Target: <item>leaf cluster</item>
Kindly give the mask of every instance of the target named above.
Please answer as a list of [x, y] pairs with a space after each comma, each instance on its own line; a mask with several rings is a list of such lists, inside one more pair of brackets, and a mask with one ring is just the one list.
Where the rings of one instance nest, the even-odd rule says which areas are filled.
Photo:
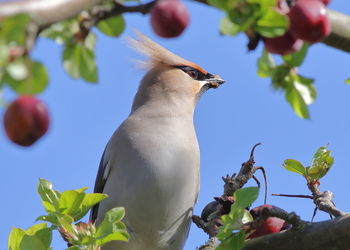
[[253, 221], [253, 219], [247, 208], [257, 199], [259, 191], [258, 187], [249, 187], [245, 188], [239, 189], [234, 193], [234, 202], [231, 206], [230, 213], [221, 217], [221, 226], [217, 235], [217, 238], [221, 241], [220, 245], [215, 249], [219, 250], [238, 250], [244, 248], [245, 236], [245, 231], [240, 229], [245, 223]]
[[334, 162], [334, 158], [331, 155], [331, 151], [327, 149], [328, 144], [319, 148], [314, 155], [311, 162], [311, 166], [304, 167], [304, 165], [298, 161], [294, 159], [288, 159], [284, 161], [283, 166], [286, 170], [297, 173], [305, 177], [308, 182], [315, 182], [325, 176], [332, 166]]
[[[30, 16], [26, 14], [22, 14], [7, 18], [0, 21], [0, 93], [5, 84], [18, 94], [36, 95], [44, 91], [48, 85], [49, 77], [45, 66], [41, 63], [31, 59], [29, 55], [30, 51], [34, 45], [39, 33], [41, 37], [45, 37], [53, 40], [57, 43], [63, 45], [62, 60], [65, 71], [74, 79], [81, 78], [87, 82], [96, 83], [98, 80], [98, 74], [95, 56], [96, 34], [90, 29], [83, 29], [82, 22], [90, 17], [88, 13], [83, 12], [81, 15], [51, 25], [41, 31], [35, 22], [32, 21]], [[100, 21], [95, 24], [96, 28], [102, 33], [108, 36], [117, 37], [124, 31], [125, 26], [125, 22], [122, 16], [118, 15]], [[105, 7], [111, 4], [106, 1], [100, 7]], [[88, 15], [88, 17], [84, 17], [83, 14]]]
[[[288, 17], [277, 10], [277, 0], [208, 0], [209, 4], [227, 13], [220, 23], [220, 33], [226, 35], [234, 36], [241, 32], [245, 32], [250, 37], [252, 33], [258, 34], [257, 37], [265, 37], [270, 38], [282, 36], [289, 27], [289, 22]], [[316, 99], [316, 91], [313, 84], [314, 80], [303, 76], [297, 73], [297, 67], [301, 66], [307, 53], [308, 45], [304, 44], [303, 48], [299, 51], [293, 54], [282, 56], [283, 64], [279, 65], [275, 65], [273, 58], [269, 53], [264, 50], [262, 56], [258, 59], [257, 64], [258, 68], [257, 73], [260, 77], [270, 77], [273, 88], [284, 91], [286, 100], [291, 106], [297, 115], [305, 119], [311, 118], [307, 107]]]
[[[62, 54], [62, 60], [65, 71], [74, 79], [81, 78], [87, 82], [96, 83], [98, 80], [98, 74], [95, 56], [96, 36], [93, 31], [82, 28], [81, 21], [82, 23], [85, 17], [75, 17], [52, 25], [41, 33], [41, 36], [54, 40], [55, 42], [64, 46]], [[96, 26], [99, 31], [108, 36], [115, 37], [119, 36], [124, 30], [125, 26], [125, 22], [122, 16], [114, 16], [104, 20], [99, 21]]]
[[98, 193], [88, 194], [84, 192], [87, 188], [83, 188], [75, 190], [67, 190], [62, 193], [53, 189], [52, 183], [40, 178], [37, 190], [47, 214], [38, 217], [36, 221], [42, 221], [49, 222], [51, 226], [46, 223], [37, 224], [26, 230], [18, 228], [13, 228], [9, 237], [8, 248], [11, 250], [22, 250], [27, 249], [46, 250], [51, 249], [52, 230], [59, 230], [64, 239], [72, 246], [67, 249], [73, 250], [78, 249], [85, 249], [94, 250], [113, 240], [127, 241], [129, 237], [123, 222], [121, 221], [125, 214], [124, 208], [118, 207], [112, 209], [106, 213], [103, 221], [97, 226], [92, 222], [86, 223], [79, 221], [82, 217], [86, 215], [91, 208], [102, 200], [108, 197], [107, 195]]
[[262, 36], [267, 37], [275, 37], [283, 35], [286, 31], [289, 25], [288, 18], [279, 12], [275, 8], [277, 1], [275, 0], [208, 0], [209, 4], [225, 12], [226, 16], [221, 21], [219, 30], [220, 29], [221, 34], [234, 36], [240, 32], [245, 32], [249, 30], [253, 30]]
[[27, 56], [28, 50], [26, 43], [28, 36], [27, 28], [32, 24], [29, 16], [25, 14], [20, 14], [0, 21], [0, 88], [6, 85], [19, 94], [38, 94], [45, 90], [48, 84], [49, 78], [46, 69], [42, 63], [33, 60]]
[[303, 62], [307, 53], [308, 45], [304, 44], [301, 50], [295, 53], [288, 55], [282, 56], [283, 62], [281, 65], [275, 65], [273, 58], [266, 50], [263, 50], [262, 55], [257, 62], [257, 73], [261, 78], [270, 77], [271, 79], [272, 85], [275, 90], [281, 90], [285, 93], [285, 97], [287, 101], [291, 106], [297, 115], [305, 119], [309, 119], [310, 117], [308, 106], [313, 103], [316, 97], [316, 90], [313, 84], [314, 80], [298, 74], [297, 69]]

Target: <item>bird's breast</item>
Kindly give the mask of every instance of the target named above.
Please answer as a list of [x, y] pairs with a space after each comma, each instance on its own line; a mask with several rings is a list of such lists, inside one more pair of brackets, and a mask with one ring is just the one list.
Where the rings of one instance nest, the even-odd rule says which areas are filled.
[[[114, 156], [109, 163], [113, 165], [109, 177], [113, 182], [106, 181], [105, 192], [110, 195], [110, 200], [106, 199], [107, 207], [124, 206], [126, 210], [126, 216], [125, 221], [134, 236], [144, 244], [168, 246], [176, 243], [182, 245], [187, 236], [193, 207], [198, 194], [199, 184], [199, 149], [192, 121], [173, 119], [152, 119], [135, 120], [131, 118], [120, 127], [109, 143], [109, 154]], [[151, 249], [164, 249], [155, 247]], [[165, 249], [173, 249], [165, 247]]]

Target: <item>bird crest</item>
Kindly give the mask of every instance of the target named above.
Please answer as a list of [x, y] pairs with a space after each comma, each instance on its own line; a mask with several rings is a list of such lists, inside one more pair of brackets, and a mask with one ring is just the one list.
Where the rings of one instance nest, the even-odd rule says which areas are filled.
[[196, 69], [200, 71], [204, 74], [208, 73], [198, 65], [183, 58], [173, 53], [162, 46], [153, 41], [149, 38], [141, 33], [135, 30], [137, 37], [136, 39], [129, 37], [128, 42], [131, 47], [141, 54], [148, 58], [144, 61], [137, 61], [137, 65], [141, 66], [143, 68], [149, 69], [159, 64], [163, 65], [174, 66], [189, 66]]

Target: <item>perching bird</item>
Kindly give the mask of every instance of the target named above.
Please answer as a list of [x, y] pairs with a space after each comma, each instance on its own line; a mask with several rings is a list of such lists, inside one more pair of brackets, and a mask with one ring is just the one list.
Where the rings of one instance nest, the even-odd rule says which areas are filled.
[[197, 65], [182, 58], [172, 53], [143, 35], [139, 34], [137, 40], [131, 39], [132, 46], [149, 58], [146, 62], [148, 71], [142, 80], [137, 93], [134, 99], [130, 115], [113, 134], [106, 147], [102, 157], [96, 180], [94, 192], [105, 193], [110, 196], [93, 209], [91, 216], [92, 221], [101, 222], [106, 212], [111, 208], [120, 206], [125, 207], [126, 215], [123, 221], [126, 225], [130, 236], [129, 242], [122, 242], [114, 241], [102, 249], [115, 250], [178, 250], [183, 249], [190, 226], [193, 207], [197, 199], [199, 188], [199, 176], [200, 154], [193, 121], [193, 115], [196, 104], [201, 94], [210, 88], [216, 88], [224, 82], [219, 76], [210, 74]]

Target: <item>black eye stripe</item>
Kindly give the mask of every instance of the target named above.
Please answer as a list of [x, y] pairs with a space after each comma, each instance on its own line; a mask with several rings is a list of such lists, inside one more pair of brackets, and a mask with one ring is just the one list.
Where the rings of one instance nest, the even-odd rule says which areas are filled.
[[176, 66], [174, 67], [180, 69], [186, 73], [191, 77], [196, 80], [204, 80], [214, 77], [210, 73], [204, 74], [198, 70], [189, 66]]

